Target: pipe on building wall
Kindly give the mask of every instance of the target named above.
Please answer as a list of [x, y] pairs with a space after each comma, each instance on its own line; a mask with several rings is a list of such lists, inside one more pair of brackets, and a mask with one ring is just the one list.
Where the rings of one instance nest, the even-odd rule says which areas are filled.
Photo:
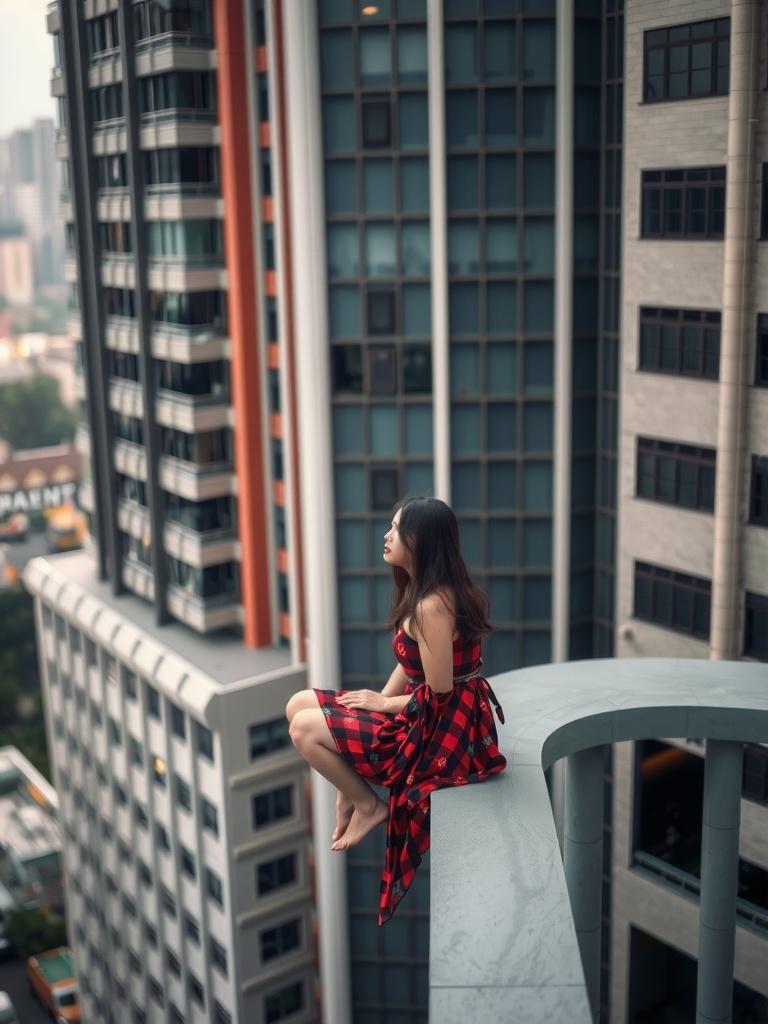
[[[317, 14], [316, 5], [305, 0], [286, 0], [282, 3], [287, 110], [287, 186], [290, 199], [292, 274], [295, 290], [295, 324], [299, 451], [301, 492], [310, 499], [302, 520], [308, 641], [307, 673], [311, 687], [334, 687], [340, 677], [333, 451], [330, 413], [332, 402], [329, 355], [322, 130]], [[324, 1024], [352, 1024], [346, 859], [331, 850], [327, 837], [335, 817], [335, 787], [312, 768], [315, 847], [322, 1012]]]
[[747, 491], [744, 471], [747, 442], [751, 340], [754, 336], [753, 297], [753, 268], [757, 227], [757, 183], [756, 134], [760, 94], [759, 67], [761, 4], [758, 0], [731, 0], [730, 70], [726, 178], [726, 203], [723, 257], [723, 287], [718, 402], [717, 454], [711, 599], [710, 659], [736, 659], [742, 650], [742, 525]]

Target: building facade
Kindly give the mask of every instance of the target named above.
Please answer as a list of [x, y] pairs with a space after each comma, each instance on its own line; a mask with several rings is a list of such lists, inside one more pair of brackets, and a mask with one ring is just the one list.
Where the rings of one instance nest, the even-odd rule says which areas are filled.
[[[752, 638], [734, 656], [765, 658], [765, 335], [759, 285], [765, 255], [756, 240], [761, 212], [752, 180], [754, 276], [741, 330], [755, 367], [738, 443], [754, 458], [727, 471], [750, 488], [750, 524], [735, 528], [724, 488], [718, 509], [708, 509], [714, 448], [729, 448], [732, 401], [717, 385], [712, 340], [722, 304], [727, 250], [723, 167], [730, 166], [727, 5], [625, 5], [619, 0], [266, 0], [177, 3], [88, 0], [49, 7], [60, 115], [56, 149], [65, 171], [71, 330], [79, 342], [81, 430], [92, 538], [86, 552], [31, 562], [24, 579], [36, 596], [52, 758], [59, 788], [81, 989], [90, 1012], [127, 1020], [422, 1022], [428, 1017], [429, 856], [395, 919], [375, 926], [385, 836], [373, 832], [341, 859], [330, 852], [334, 791], [287, 747], [284, 702], [301, 686], [380, 687], [393, 668], [387, 620], [392, 579], [381, 555], [393, 503], [404, 494], [437, 494], [457, 511], [466, 563], [489, 596], [495, 630], [482, 651], [489, 675], [543, 662], [650, 653], [708, 654], [700, 610], [707, 574], [724, 604], [740, 592], [744, 626], [720, 621], [713, 657], [733, 657], [735, 635]], [[614, 810], [606, 825], [602, 1008], [605, 1021], [646, 1012], [631, 996], [632, 928], [691, 954], [644, 911], [684, 897], [649, 866], [663, 854], [636, 846], [633, 749], [621, 746], [605, 765]], [[661, 581], [697, 609], [660, 622]], [[748, 950], [760, 950], [755, 916], [735, 976], [758, 994]], [[662, 204], [666, 195], [691, 196], [691, 230]], [[738, 536], [746, 578], [736, 583], [724, 555]], [[666, 30], [704, 19], [682, 39]]]

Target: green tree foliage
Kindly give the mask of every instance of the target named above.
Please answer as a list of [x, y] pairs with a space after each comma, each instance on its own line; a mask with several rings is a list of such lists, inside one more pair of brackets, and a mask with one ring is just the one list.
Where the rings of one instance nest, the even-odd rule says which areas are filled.
[[0, 386], [0, 437], [4, 438], [15, 448], [23, 449], [52, 445], [73, 439], [77, 421], [76, 413], [65, 406], [60, 397], [58, 381], [40, 372], [27, 379]]
[[35, 955], [68, 943], [65, 922], [63, 918], [36, 909], [34, 910], [16, 910], [9, 913], [5, 929], [7, 936], [21, 958]]
[[[0, 590], [0, 746], [8, 744], [16, 746], [49, 780], [50, 775], [43, 715], [42, 698], [36, 651], [33, 599], [21, 586]], [[21, 715], [19, 704], [22, 698], [30, 698], [31, 714]]]

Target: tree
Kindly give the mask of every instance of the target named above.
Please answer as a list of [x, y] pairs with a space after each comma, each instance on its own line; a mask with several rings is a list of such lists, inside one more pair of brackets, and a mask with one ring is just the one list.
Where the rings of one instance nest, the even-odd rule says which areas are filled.
[[31, 377], [14, 383], [0, 386], [0, 437], [4, 438], [15, 448], [21, 449], [47, 446], [73, 440], [77, 422], [77, 415], [65, 405], [60, 398], [58, 381], [40, 372]]
[[8, 938], [22, 959], [68, 944], [65, 919], [38, 909], [31, 910], [17, 909], [9, 913], [5, 929]]

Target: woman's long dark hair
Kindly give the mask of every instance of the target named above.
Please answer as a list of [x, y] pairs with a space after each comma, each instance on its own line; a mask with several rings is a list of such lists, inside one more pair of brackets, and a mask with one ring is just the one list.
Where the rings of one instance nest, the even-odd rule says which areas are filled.
[[472, 580], [460, 550], [458, 525], [454, 511], [443, 501], [432, 496], [403, 497], [393, 508], [393, 517], [400, 508], [399, 537], [411, 556], [412, 575], [399, 566], [393, 566], [394, 593], [390, 610], [390, 629], [399, 629], [406, 618], [415, 619], [421, 633], [422, 622], [416, 612], [418, 603], [425, 597], [442, 588], [452, 593], [456, 618], [455, 628], [463, 642], [473, 642], [495, 630], [488, 620], [490, 599]]

